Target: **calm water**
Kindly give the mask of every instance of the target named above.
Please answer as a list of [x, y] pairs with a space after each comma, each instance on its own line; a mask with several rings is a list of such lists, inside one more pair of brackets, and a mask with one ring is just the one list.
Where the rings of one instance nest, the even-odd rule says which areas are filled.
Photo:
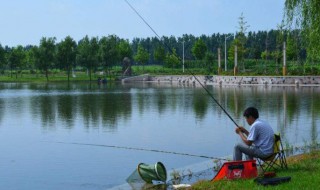
[[[120, 148], [111, 148], [107, 146], [149, 149], [216, 157], [224, 157], [232, 154], [233, 145], [240, 140], [234, 132], [234, 124], [201, 88], [167, 84], [163, 85], [155, 84], [138, 84], [132, 85], [110, 84], [101, 87], [95, 84], [29, 84], [1, 83], [0, 88], [0, 185], [1, 189], [11, 190], [66, 189], [70, 190], [93, 189], [108, 189], [125, 183], [126, 179], [141, 162], [153, 164], [160, 161], [170, 170], [206, 161], [204, 158]], [[282, 134], [285, 144], [290, 145], [303, 144], [319, 140], [320, 87], [236, 87], [208, 87], [214, 96], [227, 110], [238, 124], [247, 126], [242, 116], [242, 111], [248, 106], [256, 106], [260, 111], [261, 118], [270, 122], [274, 129]]]

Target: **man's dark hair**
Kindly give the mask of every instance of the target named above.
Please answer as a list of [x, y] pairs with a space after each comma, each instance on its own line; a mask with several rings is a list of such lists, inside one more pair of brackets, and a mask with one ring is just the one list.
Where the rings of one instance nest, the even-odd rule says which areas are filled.
[[259, 114], [257, 109], [253, 107], [249, 107], [244, 111], [243, 116], [249, 118], [247, 117], [251, 116], [256, 119], [259, 118]]

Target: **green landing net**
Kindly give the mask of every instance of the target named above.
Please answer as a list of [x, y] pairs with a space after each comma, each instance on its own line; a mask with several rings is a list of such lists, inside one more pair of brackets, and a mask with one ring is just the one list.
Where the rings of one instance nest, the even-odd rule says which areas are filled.
[[165, 166], [160, 162], [155, 163], [157, 164], [151, 164], [149, 165], [144, 163], [140, 163], [135, 171], [128, 177], [126, 181], [129, 183], [141, 183], [145, 182], [146, 183], [161, 182], [165, 183], [167, 178], [167, 174]]

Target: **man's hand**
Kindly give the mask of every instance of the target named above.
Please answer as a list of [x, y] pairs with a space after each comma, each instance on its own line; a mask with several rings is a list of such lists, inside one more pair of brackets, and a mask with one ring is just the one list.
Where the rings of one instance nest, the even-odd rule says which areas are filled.
[[240, 132], [243, 133], [246, 131], [242, 126], [240, 126], [236, 128], [235, 131], [238, 135]]
[[244, 127], [240, 126], [236, 128], [235, 131], [238, 135], [239, 133], [239, 135], [243, 141], [243, 142], [249, 146], [253, 145], [252, 144], [252, 141], [247, 140], [247, 137], [249, 133]]

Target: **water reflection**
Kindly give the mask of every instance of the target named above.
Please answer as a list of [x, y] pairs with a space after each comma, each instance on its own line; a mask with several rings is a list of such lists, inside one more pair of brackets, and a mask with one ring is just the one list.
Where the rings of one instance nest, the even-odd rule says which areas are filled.
[[[56, 123], [63, 122], [63, 126], [71, 129], [75, 127], [75, 120], [82, 119], [85, 127], [106, 127], [112, 129], [116, 129], [119, 120], [125, 120], [132, 117], [132, 112], [137, 111], [142, 114], [151, 110], [157, 110], [159, 116], [168, 110], [183, 109], [187, 110], [192, 109], [199, 121], [208, 116], [222, 117], [224, 113], [202, 89], [191, 87], [190, 88], [182, 87], [163, 86], [148, 84], [119, 86], [115, 85], [103, 88], [99, 87], [93, 88], [85, 84], [75, 84], [71, 85], [57, 84], [30, 84], [8, 83], [0, 85], [1, 91], [0, 107], [1, 105], [0, 120], [5, 113], [10, 113], [18, 117], [23, 111], [30, 112], [35, 117], [40, 117], [43, 127], [59, 127]], [[311, 128], [310, 139], [317, 140], [317, 123], [320, 110], [320, 99], [319, 87], [276, 87], [256, 86], [252, 87], [246, 86], [237, 87], [233, 86], [226, 86], [224, 87], [208, 87], [218, 102], [238, 121], [242, 121], [242, 111], [248, 106], [254, 106], [258, 107], [262, 114], [275, 119], [278, 128], [281, 133], [285, 133], [285, 128], [301, 121], [298, 120], [308, 120]], [[213, 108], [213, 113], [208, 111]]]
[[[3, 152], [0, 166], [7, 169], [12, 174], [4, 173], [0, 178], [8, 178], [0, 184], [10, 188], [12, 184], [31, 184], [25, 189], [61, 189], [58, 184], [67, 184], [66, 177], [76, 184], [73, 189], [79, 189], [83, 183], [98, 184], [110, 187], [122, 184], [139, 162], [153, 163], [159, 161], [164, 162], [168, 169], [182, 167], [201, 162], [203, 158], [187, 157], [160, 153], [96, 147], [69, 145], [73, 143], [111, 145], [177, 152], [216, 157], [230, 156], [234, 144], [237, 140], [234, 130], [234, 125], [222, 110], [202, 88], [158, 83], [124, 84], [110, 83], [100, 86], [88, 83], [48, 83], [44, 84], [28, 83], [0, 83], [0, 145]], [[242, 116], [242, 111], [249, 106], [256, 106], [259, 110], [262, 119], [268, 120], [275, 130], [281, 133], [283, 142], [290, 145], [297, 143], [310, 143], [319, 141], [319, 128], [320, 98], [319, 87], [303, 87], [237, 86], [208, 86], [209, 91], [239, 125], [247, 125]], [[57, 175], [52, 178], [52, 170], [57, 171]], [[55, 144], [47, 141], [67, 143]], [[46, 188], [37, 188], [39, 184]], [[36, 163], [40, 167], [33, 167]], [[62, 189], [69, 189], [64, 185]], [[32, 177], [25, 178], [26, 174]], [[11, 160], [17, 160], [17, 164]], [[52, 187], [48, 188], [48, 182]]]

